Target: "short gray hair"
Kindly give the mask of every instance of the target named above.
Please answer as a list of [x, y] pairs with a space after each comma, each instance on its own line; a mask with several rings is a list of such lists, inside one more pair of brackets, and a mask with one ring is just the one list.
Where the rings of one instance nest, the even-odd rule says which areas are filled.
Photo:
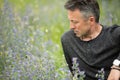
[[74, 11], [75, 9], [79, 9], [83, 14], [85, 18], [89, 18], [92, 14], [95, 18], [95, 20], [98, 24], [99, 21], [100, 11], [98, 3], [96, 0], [69, 0], [65, 3], [65, 7], [67, 10], [71, 10]]

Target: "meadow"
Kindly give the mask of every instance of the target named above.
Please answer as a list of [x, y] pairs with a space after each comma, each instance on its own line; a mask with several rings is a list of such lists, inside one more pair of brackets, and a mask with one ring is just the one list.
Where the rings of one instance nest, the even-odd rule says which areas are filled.
[[[62, 35], [65, 31], [69, 30], [69, 22], [67, 18], [67, 12], [64, 8], [64, 4], [66, 0], [0, 0], [0, 80], [72, 80], [72, 78], [64, 57], [61, 45], [60, 39]], [[111, 0], [107, 1], [103, 0], [98, 0], [101, 10], [101, 14], [100, 23], [104, 25], [120, 24], [120, 16], [119, 7], [120, 5], [119, 0]]]

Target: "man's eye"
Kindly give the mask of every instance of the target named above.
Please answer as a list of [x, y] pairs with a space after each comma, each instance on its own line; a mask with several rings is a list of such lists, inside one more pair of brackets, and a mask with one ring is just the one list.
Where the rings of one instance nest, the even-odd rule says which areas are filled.
[[72, 23], [77, 24], [79, 22], [71, 20]]
[[73, 21], [74, 24], [77, 24], [79, 22]]

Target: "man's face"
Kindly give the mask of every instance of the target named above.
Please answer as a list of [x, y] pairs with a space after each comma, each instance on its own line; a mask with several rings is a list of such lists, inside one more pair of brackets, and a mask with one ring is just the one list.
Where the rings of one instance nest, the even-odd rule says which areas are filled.
[[90, 29], [90, 25], [89, 20], [85, 19], [82, 13], [77, 9], [73, 11], [69, 10], [68, 11], [68, 18], [70, 21], [70, 28], [74, 30], [74, 34], [75, 33], [77, 37], [79, 37], [87, 35]]

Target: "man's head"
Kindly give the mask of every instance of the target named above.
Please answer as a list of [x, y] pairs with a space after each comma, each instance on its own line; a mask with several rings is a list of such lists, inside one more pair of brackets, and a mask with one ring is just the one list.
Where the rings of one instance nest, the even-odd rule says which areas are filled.
[[75, 11], [73, 10], [79, 9], [81, 13], [82, 13], [85, 18], [89, 18], [92, 14], [95, 18], [95, 20], [98, 24], [99, 20], [99, 17], [100, 13], [99, 6], [96, 0], [68, 0], [65, 5], [65, 8], [68, 10]]
[[74, 29], [74, 31], [76, 34], [76, 36], [81, 37], [79, 36], [87, 35], [87, 34], [89, 31], [91, 27], [94, 23], [99, 23], [99, 15], [100, 13], [99, 6], [96, 0], [68, 0], [65, 5], [65, 7], [68, 11], [68, 17], [70, 21], [70, 28], [73, 29]]

